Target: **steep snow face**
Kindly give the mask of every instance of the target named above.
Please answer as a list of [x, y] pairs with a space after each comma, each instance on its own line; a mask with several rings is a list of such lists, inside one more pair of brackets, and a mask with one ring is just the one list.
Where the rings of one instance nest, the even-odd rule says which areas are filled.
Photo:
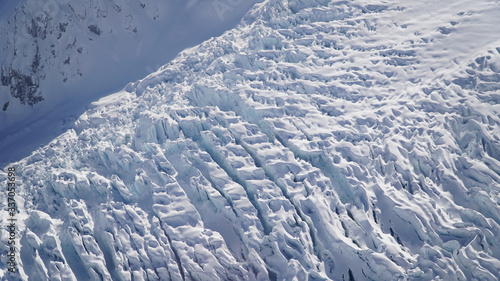
[[[128, 85], [125, 90], [99, 100], [58, 138], [12, 166], [18, 170], [20, 189], [19, 278], [71, 280], [425, 280], [498, 280], [500, 265], [500, 33], [493, 28], [498, 25], [499, 4], [489, 1], [443, 1], [407, 4], [396, 1], [359, 1], [269, 0], [255, 6], [238, 27], [180, 54], [176, 59], [142, 80]], [[7, 174], [0, 174], [3, 186], [7, 186]], [[2, 245], [6, 244], [6, 229], [2, 229]], [[4, 210], [6, 201], [3, 196], [0, 204]], [[2, 260], [8, 252], [2, 248]]]
[[9, 16], [14, 10], [16, 6], [20, 1], [18, 0], [6, 0], [0, 2], [0, 18], [4, 19], [4, 18]]
[[256, 1], [203, 1], [197, 0], [187, 1], [117, 0], [109, 1], [29, 0], [15, 1], [2, 1], [0, 16], [0, 35], [2, 39], [0, 45], [0, 70], [1, 74], [0, 93], [0, 132], [5, 135], [16, 131], [51, 111], [63, 106], [67, 107], [87, 102], [121, 88], [127, 83], [154, 71], [161, 65], [167, 62], [183, 49], [199, 43], [232, 27]]

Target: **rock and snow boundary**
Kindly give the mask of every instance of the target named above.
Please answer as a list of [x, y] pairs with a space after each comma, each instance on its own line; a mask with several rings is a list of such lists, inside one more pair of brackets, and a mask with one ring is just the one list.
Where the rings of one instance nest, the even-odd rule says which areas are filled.
[[[19, 279], [100, 280], [498, 280], [500, 264], [500, 35], [496, 29], [500, 5], [492, 1], [438, 1], [408, 5], [391, 1], [268, 0], [256, 6], [236, 28], [183, 53], [160, 70], [118, 92], [94, 103], [64, 134], [12, 166], [16, 167], [22, 202]], [[7, 174], [0, 174], [1, 186], [7, 186]], [[7, 248], [0, 249], [1, 259], [6, 259]], [[7, 236], [2, 228], [2, 247]], [[3, 196], [0, 205], [5, 208]]]
[[[0, 90], [0, 152], [6, 151], [7, 142], [14, 143], [24, 137], [29, 138], [41, 133], [36, 126], [47, 127], [47, 124], [40, 124], [39, 119], [63, 119], [70, 115], [79, 116], [90, 102], [123, 88], [128, 82], [137, 80], [156, 70], [163, 64], [171, 60], [183, 49], [194, 46], [235, 26], [257, 0], [188, 0], [171, 0], [167, 1], [147, 0], [84, 0], [80, 1], [60, 0], [2, 0], [0, 5]], [[20, 127], [26, 131], [21, 138], [13, 136], [21, 134]]]

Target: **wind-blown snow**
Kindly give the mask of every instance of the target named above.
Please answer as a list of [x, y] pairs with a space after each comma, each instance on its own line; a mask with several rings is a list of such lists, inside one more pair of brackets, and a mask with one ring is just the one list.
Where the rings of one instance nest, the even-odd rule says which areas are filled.
[[[267, 0], [249, 12], [238, 27], [184, 52], [160, 70], [114, 94], [99, 100], [60, 136], [14, 165], [21, 175], [24, 227], [20, 234], [22, 275], [35, 279], [82, 280], [498, 280], [500, 266], [500, 51], [499, 4], [491, 1], [441, 1], [406, 4], [395, 1], [361, 1]], [[6, 175], [0, 174], [5, 187]], [[2, 249], [3, 260], [8, 250]]]

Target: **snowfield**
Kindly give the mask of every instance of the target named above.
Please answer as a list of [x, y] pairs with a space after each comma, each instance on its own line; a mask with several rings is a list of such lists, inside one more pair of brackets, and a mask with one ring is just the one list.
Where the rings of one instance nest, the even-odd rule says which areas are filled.
[[[12, 275], [2, 268], [3, 279], [36, 280], [451, 280], [500, 280], [500, 29], [500, 2], [488, 1], [443, 0], [409, 3], [394, 0], [346, 1], [310, 0], [267, 0], [254, 6], [237, 27], [186, 51], [148, 77], [127, 85], [123, 90], [94, 102], [77, 120], [65, 123], [65, 132], [24, 159], [8, 165], [0, 175], [0, 186], [7, 186], [7, 167], [15, 167], [18, 175], [19, 275]], [[7, 259], [7, 230], [2, 227], [0, 256], [3, 264]], [[6, 192], [1, 193], [0, 207], [6, 209]], [[6, 225], [7, 214], [0, 216], [0, 224]]]

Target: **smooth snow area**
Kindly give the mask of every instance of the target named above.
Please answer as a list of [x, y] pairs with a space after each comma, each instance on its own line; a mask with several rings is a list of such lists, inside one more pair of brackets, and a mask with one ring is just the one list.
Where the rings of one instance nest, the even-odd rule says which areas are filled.
[[1, 1], [0, 2], [0, 21], [2, 21], [7, 17], [14, 11], [16, 7], [21, 1], [19, 0], [3, 0]]
[[[71, 280], [462, 280], [499, 280], [500, 264], [500, 29], [500, 3], [492, 1], [386, 1], [268, 0], [254, 7], [237, 27], [184, 52], [157, 71], [117, 92], [92, 103], [76, 120], [67, 120], [63, 133], [25, 158], [12, 164], [18, 171], [21, 190], [20, 274], [8, 278]], [[7, 232], [3, 228], [0, 243], [6, 246]], [[0, 173], [0, 184], [6, 187], [7, 175]], [[5, 210], [6, 199], [3, 192], [0, 205]], [[1, 259], [6, 259], [7, 249], [0, 250]]]

